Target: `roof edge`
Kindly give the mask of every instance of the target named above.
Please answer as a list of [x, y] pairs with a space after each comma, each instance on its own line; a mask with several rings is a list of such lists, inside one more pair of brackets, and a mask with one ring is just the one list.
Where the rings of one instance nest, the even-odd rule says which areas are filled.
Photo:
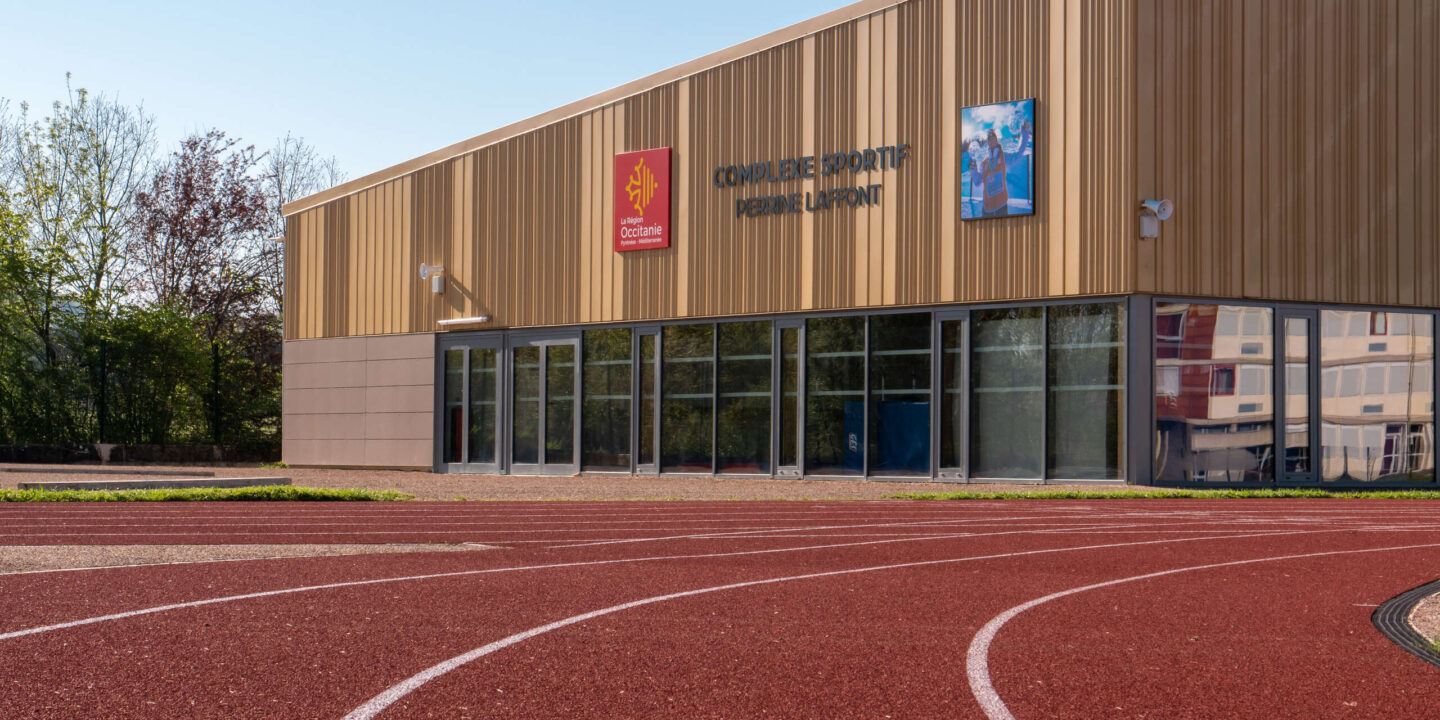
[[579, 115], [661, 86], [804, 37], [811, 34], [902, 4], [908, 0], [861, 0], [846, 6], [698, 58], [442, 148], [285, 204], [281, 215], [290, 216], [381, 184], [473, 151]]

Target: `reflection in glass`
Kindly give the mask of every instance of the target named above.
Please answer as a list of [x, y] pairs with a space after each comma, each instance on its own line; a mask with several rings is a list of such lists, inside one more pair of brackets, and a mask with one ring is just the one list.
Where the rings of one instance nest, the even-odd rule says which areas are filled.
[[1283, 320], [1285, 345], [1284, 352], [1285, 373], [1283, 378], [1285, 398], [1285, 430], [1284, 437], [1286, 473], [1303, 474], [1310, 473], [1312, 469], [1309, 394], [1310, 376], [1310, 319], [1305, 317], [1287, 317]]
[[1042, 478], [1044, 458], [1042, 417], [1044, 397], [1043, 309], [1038, 307], [978, 310], [972, 314], [970, 475], [983, 478]]
[[513, 366], [511, 374], [513, 385], [512, 462], [518, 464], [539, 464], [540, 372], [541, 348], [536, 346], [523, 346], [513, 349]]
[[570, 344], [548, 345], [546, 355], [545, 420], [545, 464], [571, 465], [575, 463], [575, 396], [575, 346]]
[[492, 348], [476, 348], [469, 351], [469, 432], [468, 461], [472, 463], [494, 463], [496, 459], [498, 422], [497, 417], [497, 373], [496, 350]]
[[801, 409], [799, 403], [799, 327], [786, 327], [780, 329], [781, 339], [781, 355], [780, 380], [781, 388], [780, 417], [780, 452], [779, 465], [783, 467], [792, 467], [798, 464], [798, 425]]
[[443, 455], [445, 463], [456, 463], [461, 462], [463, 439], [461, 435], [464, 427], [464, 349], [452, 349], [445, 351], [444, 392], [444, 440]]
[[624, 471], [630, 469], [632, 343], [631, 332], [627, 327], [584, 332], [583, 338], [582, 415], [582, 455], [583, 469], [601, 471]]
[[658, 357], [657, 348], [659, 334], [640, 334], [641, 361], [640, 378], [641, 403], [639, 411], [638, 465], [651, 465], [655, 463], [656, 386]]
[[941, 417], [940, 448], [940, 468], [957, 469], [962, 467], [962, 455], [966, 440], [964, 433], [964, 387], [965, 383], [964, 366], [964, 322], [957, 320], [941, 322], [941, 345], [940, 349], [941, 381], [940, 413]]
[[930, 417], [931, 317], [929, 313], [908, 314], [872, 316], [870, 320], [870, 401], [869, 436], [870, 470], [872, 474], [891, 475], [930, 475]]
[[663, 329], [662, 354], [661, 466], [664, 471], [710, 473], [712, 469], [714, 386], [714, 326], [706, 324], [668, 326]]
[[864, 317], [828, 317], [808, 319], [806, 327], [805, 460], [807, 474], [860, 475], [864, 473], [865, 389], [865, 335], [866, 321]]
[[1272, 309], [1161, 302], [1156, 305], [1155, 373], [1156, 477], [1160, 482], [1270, 482], [1274, 480], [1274, 402], [1271, 378], [1273, 370]]
[[1322, 370], [1321, 423], [1321, 475], [1326, 482], [1434, 483], [1434, 328], [1430, 315], [1360, 311], [1322, 311], [1320, 361]]
[[1050, 477], [1065, 479], [1118, 479], [1123, 476], [1125, 371], [1125, 320], [1122, 306], [1117, 303], [1054, 306], [1048, 309], [1048, 358], [1047, 457]]
[[756, 321], [725, 323], [717, 325], [718, 366], [717, 423], [717, 471], [733, 473], [769, 473], [771, 449], [771, 401], [772, 333], [771, 322]]

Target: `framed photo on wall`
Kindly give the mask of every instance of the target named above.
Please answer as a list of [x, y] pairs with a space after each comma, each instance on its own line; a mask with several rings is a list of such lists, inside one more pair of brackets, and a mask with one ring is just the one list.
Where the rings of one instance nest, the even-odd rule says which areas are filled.
[[960, 164], [961, 216], [964, 220], [1032, 215], [1035, 211], [1035, 152], [1034, 147], [1035, 99], [966, 107], [961, 110]]

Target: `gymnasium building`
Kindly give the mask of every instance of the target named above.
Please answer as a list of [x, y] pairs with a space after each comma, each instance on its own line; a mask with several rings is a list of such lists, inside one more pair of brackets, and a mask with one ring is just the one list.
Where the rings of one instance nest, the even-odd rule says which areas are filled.
[[287, 204], [283, 457], [290, 465], [421, 468], [446, 473], [776, 476], [970, 482], [1124, 482], [1173, 486], [1426, 486], [1435, 484], [1435, 332], [1440, 296], [1440, 0], [1317, 3], [1137, 0], [865, 0]]

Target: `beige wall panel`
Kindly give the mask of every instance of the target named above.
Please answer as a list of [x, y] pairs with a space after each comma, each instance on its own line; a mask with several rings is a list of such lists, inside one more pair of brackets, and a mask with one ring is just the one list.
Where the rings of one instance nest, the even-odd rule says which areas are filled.
[[1435, 115], [1437, 4], [1436, 0], [1387, 0], [1372, 2], [1313, 2], [1294, 0], [1260, 3], [1229, 0], [1209, 3], [1158, 2], [1137, 12], [1139, 195], [1174, 199], [1178, 212], [1162, 229], [1162, 239], [1139, 243], [1136, 286], [1164, 293], [1352, 303], [1436, 305], [1436, 238], [1433, 228], [1436, 137], [1440, 131]]

